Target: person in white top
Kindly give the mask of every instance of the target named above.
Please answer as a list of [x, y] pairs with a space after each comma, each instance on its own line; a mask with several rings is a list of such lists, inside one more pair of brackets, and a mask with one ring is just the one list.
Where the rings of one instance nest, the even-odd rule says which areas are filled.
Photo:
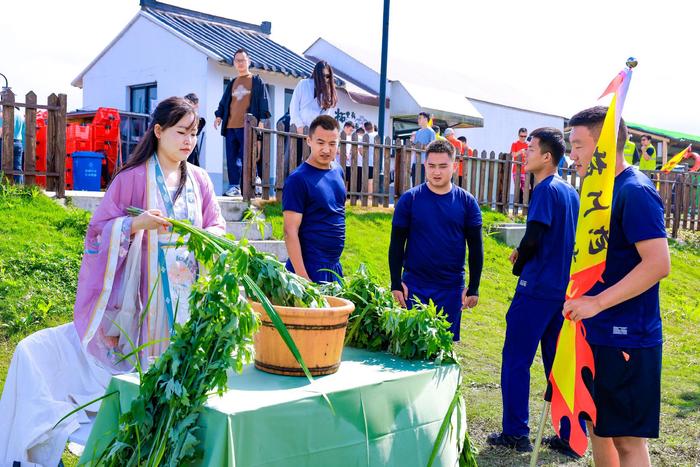
[[309, 126], [312, 121], [318, 116], [324, 114], [330, 114], [332, 110], [337, 104], [337, 97], [333, 71], [330, 65], [325, 61], [319, 61], [314, 68], [311, 78], [301, 80], [297, 85], [293, 93], [290, 105], [290, 124], [295, 125], [298, 133], [302, 134], [305, 126]]

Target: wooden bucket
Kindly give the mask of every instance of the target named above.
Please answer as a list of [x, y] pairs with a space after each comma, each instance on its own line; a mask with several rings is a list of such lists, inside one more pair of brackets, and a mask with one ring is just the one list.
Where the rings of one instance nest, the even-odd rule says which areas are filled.
[[[326, 297], [330, 307], [319, 309], [273, 306], [286, 326], [311, 374], [315, 376], [333, 374], [339, 369], [349, 315], [354, 309], [354, 304], [347, 300], [330, 296]], [[255, 362], [256, 368], [269, 373], [293, 376], [304, 376], [303, 371], [260, 303], [251, 301], [252, 308], [261, 315], [261, 328], [254, 336]]]

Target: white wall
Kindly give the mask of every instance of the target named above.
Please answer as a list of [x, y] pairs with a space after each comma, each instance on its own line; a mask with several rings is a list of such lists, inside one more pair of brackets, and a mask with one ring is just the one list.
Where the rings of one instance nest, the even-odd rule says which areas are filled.
[[156, 82], [158, 101], [174, 95], [182, 96], [190, 92], [195, 92], [201, 99], [205, 93], [206, 63], [204, 54], [144, 17], [139, 17], [123, 35], [87, 72], [83, 78], [83, 108], [92, 110], [101, 107], [113, 107], [124, 111], [129, 111], [129, 86]]
[[369, 120], [376, 126], [378, 122], [378, 107], [370, 105], [361, 104], [352, 100], [348, 94], [342, 90], [338, 92], [338, 103], [336, 108], [332, 114], [339, 121], [341, 129], [346, 120], [353, 121], [358, 126]]
[[473, 104], [484, 118], [484, 128], [457, 129], [456, 134], [467, 138], [469, 147], [481, 150], [500, 152], [509, 152], [512, 142], [516, 141], [518, 129], [524, 126], [529, 131], [545, 126], [558, 128], [563, 131], [564, 118], [520, 109], [508, 107], [486, 102], [470, 99]]

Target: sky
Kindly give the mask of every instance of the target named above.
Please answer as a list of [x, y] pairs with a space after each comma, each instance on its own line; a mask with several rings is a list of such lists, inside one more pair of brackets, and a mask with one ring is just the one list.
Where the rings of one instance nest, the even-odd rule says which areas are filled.
[[[456, 91], [461, 95], [568, 117], [579, 110], [591, 106], [631, 55], [640, 61], [634, 72], [623, 116], [631, 122], [700, 135], [700, 61], [695, 58], [698, 35], [684, 19], [700, 17], [700, 2], [672, 0], [663, 1], [593, 0], [579, 2], [543, 0], [500, 1], [446, 0], [439, 2], [392, 0], [390, 8], [388, 77]], [[3, 3], [0, 26], [0, 73], [6, 75], [14, 93], [21, 96], [33, 89], [42, 103], [51, 92], [67, 93], [69, 110], [82, 107], [81, 90], [69, 84], [139, 12], [139, 0], [27, 0]], [[320, 36], [378, 70], [381, 50], [383, 0], [354, 0], [346, 3], [313, 0], [279, 1], [170, 0], [166, 3], [256, 24], [272, 21], [272, 39], [300, 54]]]

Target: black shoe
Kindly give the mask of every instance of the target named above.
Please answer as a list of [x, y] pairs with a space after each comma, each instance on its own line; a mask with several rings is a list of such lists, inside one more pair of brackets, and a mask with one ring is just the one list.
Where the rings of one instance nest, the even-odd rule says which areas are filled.
[[572, 449], [568, 441], [562, 439], [556, 435], [542, 438], [542, 444], [547, 446], [551, 449], [557, 452], [573, 459], [578, 459], [582, 457], [574, 451]]
[[514, 449], [519, 452], [530, 452], [533, 450], [533, 446], [528, 436], [517, 436], [507, 435], [503, 433], [493, 433], [487, 436], [487, 444], [494, 446], [500, 446]]

